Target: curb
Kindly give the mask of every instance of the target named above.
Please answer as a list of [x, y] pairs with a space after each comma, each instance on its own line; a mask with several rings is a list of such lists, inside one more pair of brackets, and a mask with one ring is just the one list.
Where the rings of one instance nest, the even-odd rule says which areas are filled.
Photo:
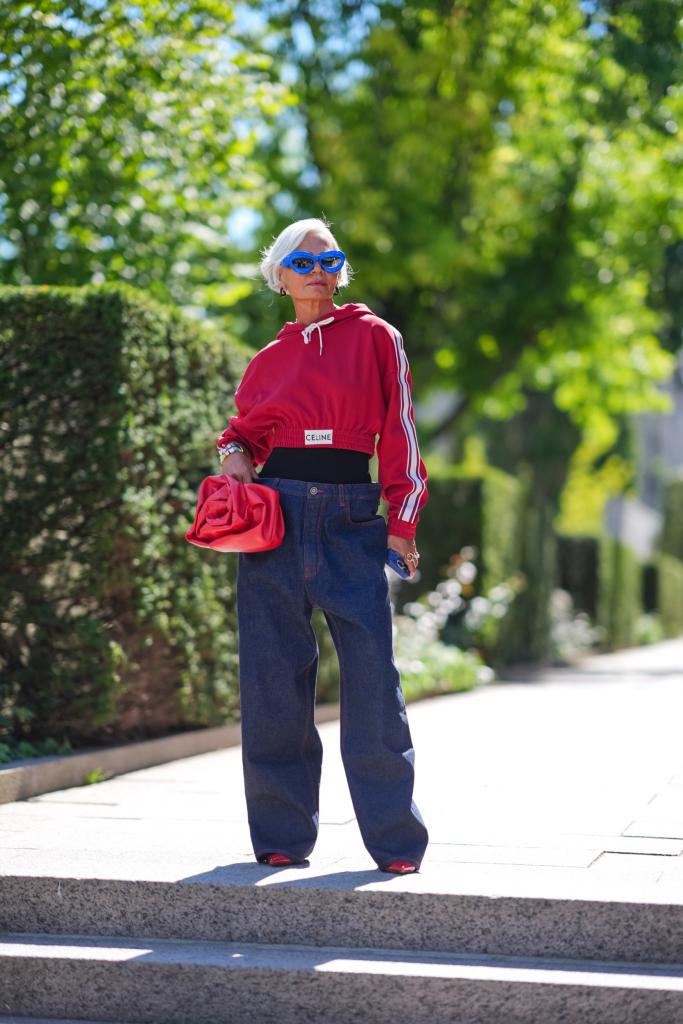
[[[239, 724], [193, 730], [165, 737], [112, 747], [61, 755], [10, 762], [0, 766], [0, 804], [22, 800], [45, 793], [86, 784], [87, 776], [94, 771], [101, 771], [110, 777], [188, 757], [236, 746], [241, 743], [241, 728]], [[315, 720], [320, 723], [339, 719], [339, 704], [325, 704], [316, 707]]]

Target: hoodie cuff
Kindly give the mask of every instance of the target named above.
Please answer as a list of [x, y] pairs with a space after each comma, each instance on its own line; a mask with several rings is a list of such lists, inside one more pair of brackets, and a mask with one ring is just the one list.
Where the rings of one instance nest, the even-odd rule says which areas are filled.
[[390, 516], [388, 519], [387, 534], [391, 534], [409, 539], [415, 538], [417, 524], [404, 521]]

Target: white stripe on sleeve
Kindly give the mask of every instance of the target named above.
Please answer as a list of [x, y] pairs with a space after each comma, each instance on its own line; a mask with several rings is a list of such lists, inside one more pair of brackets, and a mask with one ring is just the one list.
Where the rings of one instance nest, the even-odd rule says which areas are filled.
[[411, 414], [411, 400], [408, 382], [408, 363], [401, 334], [394, 328], [394, 341], [400, 390], [400, 408], [401, 422], [406, 440], [406, 476], [411, 484], [411, 488], [404, 498], [399, 515], [399, 519], [413, 523], [418, 510], [419, 501], [425, 489], [425, 482], [420, 473], [419, 448], [413, 418]]

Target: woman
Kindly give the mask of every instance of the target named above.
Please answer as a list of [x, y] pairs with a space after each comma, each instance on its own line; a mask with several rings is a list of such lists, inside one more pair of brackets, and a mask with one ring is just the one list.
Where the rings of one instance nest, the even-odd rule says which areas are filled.
[[[325, 220], [307, 219], [290, 224], [263, 253], [261, 271], [272, 290], [291, 297], [296, 318], [252, 358], [234, 395], [238, 412], [217, 440], [222, 472], [243, 482], [257, 481], [278, 490], [285, 526], [284, 543], [269, 551], [238, 554], [237, 583], [243, 766], [251, 838], [257, 861], [277, 867], [305, 861], [317, 841], [322, 745], [313, 720], [319, 649], [311, 623], [312, 608], [322, 608], [340, 660], [341, 754], [363, 843], [382, 872], [407, 873], [419, 870], [429, 833], [413, 800], [414, 756], [399, 674], [393, 659], [391, 610], [385, 566], [386, 547], [396, 549], [414, 574], [419, 557], [414, 543], [418, 514], [427, 499], [427, 473], [419, 453], [410, 394], [411, 376], [400, 333], [362, 304], [335, 305], [331, 296], [350, 280], [345, 258]], [[378, 434], [379, 482], [372, 482], [368, 468]], [[377, 511], [380, 495], [388, 502], [388, 525]]]

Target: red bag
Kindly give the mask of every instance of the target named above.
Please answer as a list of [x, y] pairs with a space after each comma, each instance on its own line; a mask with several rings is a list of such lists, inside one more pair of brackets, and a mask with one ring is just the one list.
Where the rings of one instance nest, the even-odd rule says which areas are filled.
[[254, 482], [244, 483], [224, 474], [205, 476], [200, 486], [193, 526], [185, 534], [186, 540], [195, 545], [221, 551], [251, 552], [268, 550], [281, 545], [284, 535], [284, 523], [278, 490]]

